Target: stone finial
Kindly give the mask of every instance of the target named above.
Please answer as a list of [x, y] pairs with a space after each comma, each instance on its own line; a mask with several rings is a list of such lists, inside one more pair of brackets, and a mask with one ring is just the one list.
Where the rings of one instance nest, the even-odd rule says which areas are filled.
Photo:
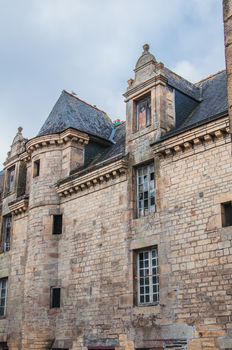
[[143, 54], [148, 53], [149, 53], [150, 46], [148, 44], [144, 44], [143, 46], [143, 50], [144, 50]]
[[148, 63], [155, 62], [156, 64], [156, 58], [149, 52], [150, 46], [148, 44], [144, 44], [143, 46], [143, 50], [142, 54], [138, 60], [136, 64], [135, 70], [143, 66]]
[[129, 79], [128, 82], [128, 86], [131, 87], [134, 81], [133, 79]]
[[7, 158], [5, 164], [4, 162], [5, 166], [9, 160], [13, 157], [21, 153], [25, 150], [25, 143], [26, 139], [24, 138], [22, 134], [23, 129], [20, 125], [17, 129], [17, 132], [15, 136], [11, 145], [10, 151], [7, 154]]

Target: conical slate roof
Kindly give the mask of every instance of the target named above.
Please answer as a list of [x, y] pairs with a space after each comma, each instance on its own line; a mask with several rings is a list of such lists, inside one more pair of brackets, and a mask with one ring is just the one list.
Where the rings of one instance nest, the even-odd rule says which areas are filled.
[[91, 105], [83, 101], [76, 96], [64, 90], [61, 94], [59, 98], [48, 117], [44, 124], [40, 130], [38, 136], [48, 135], [49, 134], [59, 133], [69, 128], [73, 128], [86, 133], [108, 140], [110, 139], [112, 132], [114, 128], [111, 120], [106, 113]]

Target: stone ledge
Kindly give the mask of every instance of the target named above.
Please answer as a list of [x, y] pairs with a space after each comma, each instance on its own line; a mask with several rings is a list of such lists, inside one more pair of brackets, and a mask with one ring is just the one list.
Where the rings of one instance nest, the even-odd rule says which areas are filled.
[[26, 212], [28, 208], [29, 196], [24, 196], [17, 199], [16, 200], [9, 203], [9, 208], [11, 212], [15, 215], [18, 215]]
[[92, 187], [94, 187], [98, 184], [100, 184], [116, 178], [127, 172], [127, 161], [123, 160], [119, 160], [119, 161], [101, 168], [90, 173], [79, 177], [75, 179], [60, 185], [56, 185], [56, 190], [60, 197], [65, 197]]
[[158, 144], [154, 144], [153, 148], [155, 154], [161, 156], [166, 157], [182, 153], [187, 150], [195, 149], [200, 145], [204, 145], [212, 143], [217, 140], [223, 139], [230, 133], [229, 128], [229, 122], [228, 117], [218, 121], [210, 123], [207, 127], [203, 126], [199, 128], [195, 128], [192, 130], [166, 140]]
[[70, 129], [70, 128], [59, 134], [55, 134], [40, 136], [30, 140], [26, 145], [26, 152], [22, 153], [20, 159], [22, 160], [29, 161], [31, 157], [31, 154], [36, 150], [50, 146], [67, 144], [69, 142], [73, 142], [77, 143], [81, 145], [86, 144], [88, 144], [89, 140], [89, 136], [87, 134], [77, 131], [79, 130]]

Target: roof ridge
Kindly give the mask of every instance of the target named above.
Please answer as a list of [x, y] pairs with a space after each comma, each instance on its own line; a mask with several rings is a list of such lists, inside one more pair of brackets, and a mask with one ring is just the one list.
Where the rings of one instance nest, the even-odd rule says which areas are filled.
[[197, 85], [203, 82], [216, 76], [217, 75], [218, 75], [226, 71], [226, 69], [223, 69], [219, 71], [206, 77], [195, 83]]
[[80, 98], [75, 94], [75, 96], [73, 93], [69, 92], [68, 91], [64, 89], [63, 92], [67, 93], [69, 96], [73, 97], [89, 106], [103, 113], [111, 119], [106, 112], [100, 109], [94, 105], [92, 105], [84, 100]]

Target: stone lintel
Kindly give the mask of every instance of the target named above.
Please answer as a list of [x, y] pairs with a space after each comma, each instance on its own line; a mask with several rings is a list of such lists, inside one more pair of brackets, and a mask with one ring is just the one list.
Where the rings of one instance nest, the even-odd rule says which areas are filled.
[[103, 167], [90, 173], [86, 174], [75, 179], [60, 185], [59, 184], [56, 186], [56, 190], [60, 197], [71, 195], [80, 191], [83, 191], [89, 188], [93, 188], [96, 185], [100, 183], [105, 183], [110, 180], [120, 176], [126, 173], [127, 169], [127, 161], [123, 160], [120, 160], [114, 163]]

